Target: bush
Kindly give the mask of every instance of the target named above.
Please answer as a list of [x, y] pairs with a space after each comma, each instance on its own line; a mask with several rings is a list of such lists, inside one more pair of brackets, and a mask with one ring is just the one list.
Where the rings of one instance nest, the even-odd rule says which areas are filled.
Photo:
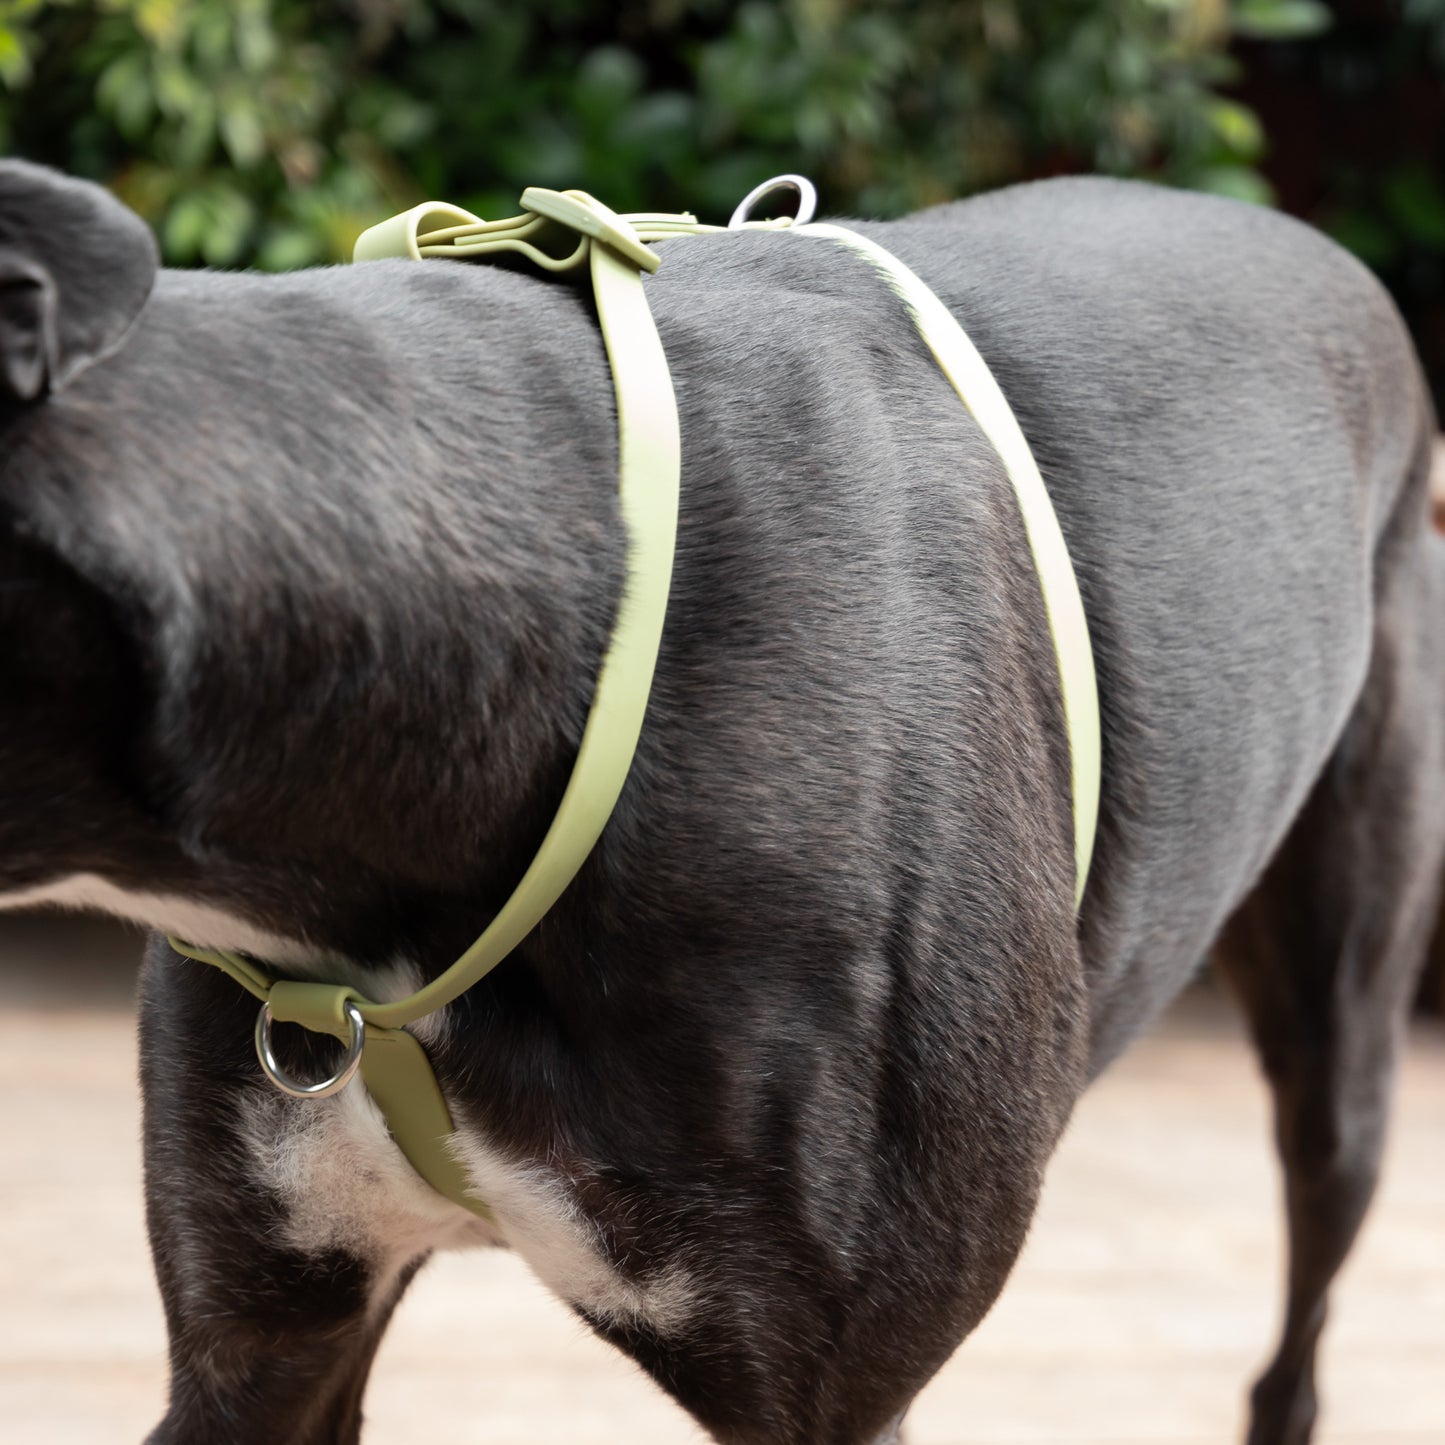
[[1244, 47], [1245, 96], [1258, 107], [1272, 141], [1267, 167], [1285, 207], [1331, 233], [1371, 266], [1390, 288], [1410, 324], [1433, 385], [1438, 406], [1445, 413], [1445, 0], [1334, 0], [1331, 31], [1307, 43]]
[[1233, 79], [1232, 37], [1300, 35], [1322, 27], [1327, 12], [1314, 0], [754, 0], [737, 7], [712, 0], [629, 0], [607, 11], [580, 0], [506, 4], [492, 0], [0, 0], [0, 146], [105, 181], [157, 227], [168, 262], [282, 269], [348, 256], [355, 234], [380, 216], [424, 198], [449, 199], [486, 215], [511, 214], [523, 185], [584, 186], [619, 209], [687, 208], [719, 218], [758, 180], [784, 169], [813, 174], [830, 210], [885, 216], [1027, 176], [1082, 170], [1139, 175], [1264, 201], [1270, 194], [1256, 167], [1264, 142], [1255, 113], [1221, 93]]

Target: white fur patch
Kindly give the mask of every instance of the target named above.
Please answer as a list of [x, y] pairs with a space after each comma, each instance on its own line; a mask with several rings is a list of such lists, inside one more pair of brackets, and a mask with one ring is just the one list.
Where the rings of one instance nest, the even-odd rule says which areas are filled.
[[491, 1223], [437, 1194], [414, 1172], [390, 1138], [378, 1111], [358, 1079], [339, 1095], [324, 1100], [292, 1101], [278, 1095], [246, 1098], [241, 1133], [256, 1165], [259, 1182], [277, 1197], [287, 1214], [286, 1241], [306, 1253], [339, 1247], [373, 1262], [376, 1268], [376, 1298], [385, 1298], [401, 1269], [423, 1252], [495, 1245], [512, 1246], [551, 1290], [598, 1319], [647, 1325], [664, 1336], [681, 1332], [694, 1309], [694, 1291], [684, 1271], [675, 1267], [643, 1286], [625, 1279], [606, 1261], [594, 1227], [579, 1210], [564, 1178], [556, 1171], [508, 1160], [473, 1131], [459, 1130], [455, 1144], [475, 1191], [493, 1213]]
[[[373, 1002], [393, 1002], [420, 990], [424, 977], [415, 965], [401, 958], [384, 967], [364, 966], [291, 937], [272, 933], [220, 908], [179, 896], [126, 890], [94, 874], [76, 874], [39, 887], [0, 895], [0, 910], [50, 906], [66, 909], [104, 912], [184, 940], [196, 946], [243, 953], [263, 964], [281, 965], [297, 978], [349, 984]], [[441, 1034], [445, 1014], [430, 1014], [411, 1026], [423, 1043], [435, 1042]]]
[[563, 1174], [539, 1165], [521, 1165], [506, 1158], [473, 1131], [459, 1130], [455, 1139], [456, 1152], [466, 1166], [473, 1189], [494, 1212], [507, 1242], [521, 1255], [543, 1283], [566, 1300], [603, 1321], [646, 1325], [663, 1337], [680, 1334], [696, 1307], [696, 1290], [686, 1271], [675, 1263], [644, 1284], [625, 1279], [606, 1261], [595, 1227], [581, 1211]]
[[267, 931], [214, 906], [178, 896], [127, 890], [93, 874], [77, 874], [34, 888], [0, 894], [0, 910], [49, 906], [75, 910], [98, 910], [186, 940], [200, 947], [221, 948], [280, 963], [303, 965], [316, 961], [316, 951], [297, 941]]
[[259, 1181], [277, 1197], [287, 1212], [287, 1243], [311, 1254], [338, 1247], [367, 1259], [393, 1259], [397, 1267], [427, 1250], [502, 1243], [500, 1235], [486, 1221], [437, 1193], [414, 1171], [390, 1137], [379, 1111], [358, 1078], [338, 1095], [319, 1100], [291, 1100], [277, 1092], [243, 1097], [240, 1133], [254, 1161]]

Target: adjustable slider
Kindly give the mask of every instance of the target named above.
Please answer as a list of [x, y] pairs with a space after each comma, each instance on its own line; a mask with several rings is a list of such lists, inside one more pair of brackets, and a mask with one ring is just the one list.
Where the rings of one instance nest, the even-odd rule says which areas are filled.
[[547, 218], [604, 246], [642, 271], [654, 273], [660, 265], [660, 258], [645, 246], [630, 223], [594, 198], [581, 191], [559, 192], [539, 187], [529, 187], [521, 194], [520, 203], [527, 211]]

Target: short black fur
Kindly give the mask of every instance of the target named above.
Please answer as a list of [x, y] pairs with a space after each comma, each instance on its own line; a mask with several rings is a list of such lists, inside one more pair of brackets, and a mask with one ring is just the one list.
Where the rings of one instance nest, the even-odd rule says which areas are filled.
[[[1328, 1081], [1276, 1057], [1286, 1153], [1303, 1160], [1290, 1327], [1255, 1414], [1254, 1445], [1303, 1445], [1314, 1410], [1310, 1367], [1325, 1288], [1369, 1194], [1377, 1151], [1341, 1123], [1362, 1078], [1384, 1081], [1445, 849], [1445, 565], [1425, 537], [1425, 473], [1433, 424], [1410, 346], [1383, 292], [1344, 254], [1292, 222], [1233, 204], [1101, 180], [1027, 186], [890, 225], [861, 225], [917, 270], [959, 315], [1011, 400], [1048, 481], [1077, 569], [1096, 652], [1104, 718], [1104, 799], [1095, 869], [1075, 923], [1067, 740], [1039, 588], [1007, 478], [892, 295], [861, 262], [819, 241], [759, 234], [672, 240], [648, 289], [675, 379], [684, 435], [684, 507], [666, 635], [641, 750], [615, 817], [575, 885], [514, 957], [450, 1009], [431, 1056], [461, 1123], [509, 1159], [552, 1172], [617, 1277], [643, 1285], [685, 1270], [696, 1308], [675, 1330], [577, 1307], [724, 1441], [860, 1444], [891, 1439], [909, 1400], [992, 1304], [1022, 1243], [1048, 1157], [1082, 1088], [1169, 1002], [1234, 915], [1257, 919], [1234, 973], [1257, 1016], [1310, 1017], [1345, 966], [1354, 1007]], [[99, 267], [83, 284], [113, 289], [125, 344], [49, 393], [16, 385], [0, 427], [0, 892], [18, 896], [78, 873], [203, 904], [308, 947], [321, 973], [407, 964], [433, 976], [479, 932], [529, 861], [565, 784], [625, 575], [610, 375], [584, 295], [528, 276], [454, 265], [384, 263], [277, 278], [162, 273], [137, 320], [133, 276]], [[368, 1252], [286, 1246], [241, 1123], [269, 1094], [250, 1057], [251, 999], [155, 942], [144, 981], [143, 1039], [150, 1222], [173, 1341], [173, 1397], [155, 1442], [354, 1441], [366, 1367], [413, 1261], [393, 1280]], [[36, 265], [61, 264], [27, 219], [49, 207], [80, 207], [95, 254], [112, 255], [132, 221], [74, 181], [0, 164], [0, 231]], [[1277, 873], [1297, 892], [1328, 876], [1332, 906], [1300, 953]], [[1368, 870], [1339, 865], [1362, 828], [1402, 840]], [[1308, 1084], [1318, 1119], [1294, 1144], [1287, 1101]]]

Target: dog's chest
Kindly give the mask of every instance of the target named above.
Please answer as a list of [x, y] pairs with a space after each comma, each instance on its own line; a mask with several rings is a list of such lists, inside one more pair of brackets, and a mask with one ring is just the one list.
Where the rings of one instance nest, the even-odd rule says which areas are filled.
[[493, 1246], [513, 1247], [549, 1289], [593, 1319], [646, 1327], [664, 1337], [679, 1332], [693, 1313], [697, 1291], [686, 1268], [675, 1263], [644, 1282], [628, 1278], [610, 1262], [597, 1229], [580, 1208], [572, 1184], [558, 1169], [509, 1158], [478, 1131], [462, 1124], [454, 1138], [476, 1194], [488, 1203], [491, 1221], [467, 1211], [438, 1194], [414, 1172], [388, 1134], [383, 1118], [358, 1081], [333, 1099], [290, 1100], [278, 1094], [247, 1094], [238, 1105], [238, 1129], [254, 1165], [256, 1180], [284, 1211], [286, 1243], [308, 1255], [340, 1250], [363, 1260], [370, 1269], [374, 1299], [385, 1299], [406, 1264], [432, 1251]]

